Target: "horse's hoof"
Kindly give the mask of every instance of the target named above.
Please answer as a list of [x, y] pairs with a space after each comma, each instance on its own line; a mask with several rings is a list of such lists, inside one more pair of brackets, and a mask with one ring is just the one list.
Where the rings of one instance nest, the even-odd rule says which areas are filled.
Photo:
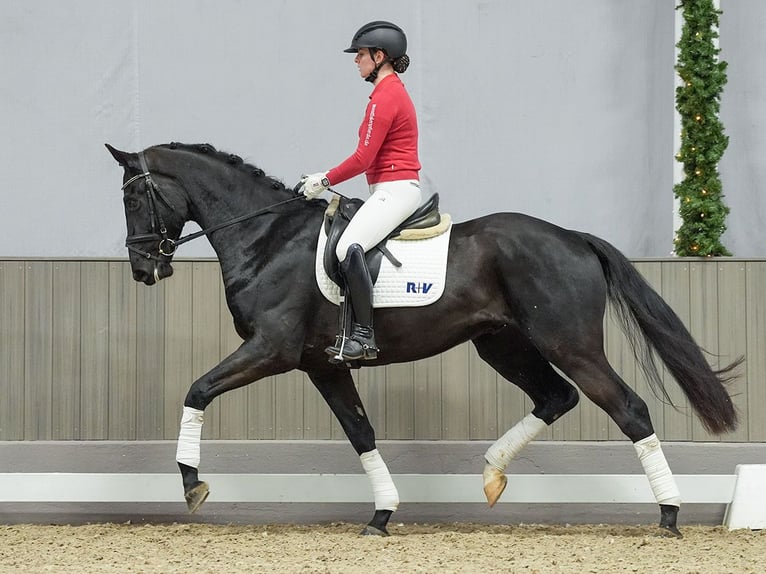
[[679, 529], [675, 526], [667, 525], [659, 525], [659, 535], [660, 537], [681, 539], [683, 536]]
[[485, 467], [483, 474], [484, 482], [484, 492], [490, 508], [494, 506], [506, 488], [507, 482], [507, 478], [504, 472], [488, 464]]
[[661, 515], [659, 527], [660, 529], [660, 536], [669, 537], [682, 538], [682, 534], [677, 527], [677, 518], [679, 510], [679, 506], [672, 505], [660, 504]]
[[195, 513], [208, 497], [209, 493], [209, 487], [207, 483], [203, 481], [197, 481], [192, 487], [192, 488], [185, 492], [185, 498], [190, 515], [191, 514]]
[[367, 536], [377, 536], [386, 537], [390, 536], [389, 532], [384, 528], [381, 529], [368, 525], [360, 532], [360, 535]]

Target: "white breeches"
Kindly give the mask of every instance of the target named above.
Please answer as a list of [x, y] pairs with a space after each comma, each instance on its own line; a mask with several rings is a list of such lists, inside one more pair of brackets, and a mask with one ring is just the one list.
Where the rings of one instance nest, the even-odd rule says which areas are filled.
[[418, 180], [400, 180], [378, 183], [370, 186], [371, 195], [356, 213], [337, 243], [336, 253], [339, 261], [343, 261], [350, 246], [356, 243], [361, 245], [365, 252], [372, 248], [384, 238], [398, 225], [413, 213], [422, 204], [422, 196]]

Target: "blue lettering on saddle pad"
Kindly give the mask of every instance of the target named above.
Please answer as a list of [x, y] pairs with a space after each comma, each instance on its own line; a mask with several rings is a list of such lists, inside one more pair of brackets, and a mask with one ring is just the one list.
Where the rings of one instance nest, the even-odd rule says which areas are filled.
[[408, 282], [406, 284], [406, 293], [420, 293], [427, 294], [432, 287], [434, 283]]

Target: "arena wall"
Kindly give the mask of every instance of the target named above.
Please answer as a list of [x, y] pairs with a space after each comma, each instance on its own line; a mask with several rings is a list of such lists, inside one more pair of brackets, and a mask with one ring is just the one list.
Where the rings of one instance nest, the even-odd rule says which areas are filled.
[[[0, 440], [175, 440], [183, 401], [190, 384], [239, 345], [224, 298], [218, 262], [210, 260], [176, 261], [174, 276], [150, 288], [134, 282], [127, 260], [3, 259], [0, 263], [0, 372], [4, 399], [0, 403]], [[659, 437], [665, 440], [686, 441], [766, 442], [766, 361], [764, 357], [766, 312], [766, 260], [655, 259], [636, 260], [639, 270], [677, 312], [715, 366], [724, 366], [740, 356], [747, 358], [731, 391], [742, 421], [738, 431], [722, 437], [709, 436], [689, 410], [678, 386], [670, 380], [667, 385], [677, 409], [652, 396], [623, 335], [610, 318], [606, 323], [606, 352], [614, 368], [647, 401]], [[379, 439], [414, 440], [485, 440], [497, 438], [532, 409], [528, 398], [480, 361], [473, 347], [466, 343], [429, 360], [358, 370], [354, 376]], [[266, 379], [223, 395], [207, 408], [203, 439], [311, 440], [343, 438], [342, 431], [307, 377], [296, 371]], [[540, 440], [623, 440], [623, 436], [611, 420], [585, 398], [578, 407], [549, 428]]]

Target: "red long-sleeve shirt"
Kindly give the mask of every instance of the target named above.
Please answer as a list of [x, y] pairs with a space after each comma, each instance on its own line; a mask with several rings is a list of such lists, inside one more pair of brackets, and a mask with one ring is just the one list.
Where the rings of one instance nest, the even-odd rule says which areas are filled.
[[332, 185], [340, 183], [365, 172], [368, 184], [405, 179], [418, 179], [418, 173], [421, 167], [418, 156], [418, 129], [415, 108], [400, 78], [394, 73], [382, 79], [372, 91], [363, 122], [359, 130], [359, 142], [354, 153], [339, 165], [329, 171], [326, 176]]

